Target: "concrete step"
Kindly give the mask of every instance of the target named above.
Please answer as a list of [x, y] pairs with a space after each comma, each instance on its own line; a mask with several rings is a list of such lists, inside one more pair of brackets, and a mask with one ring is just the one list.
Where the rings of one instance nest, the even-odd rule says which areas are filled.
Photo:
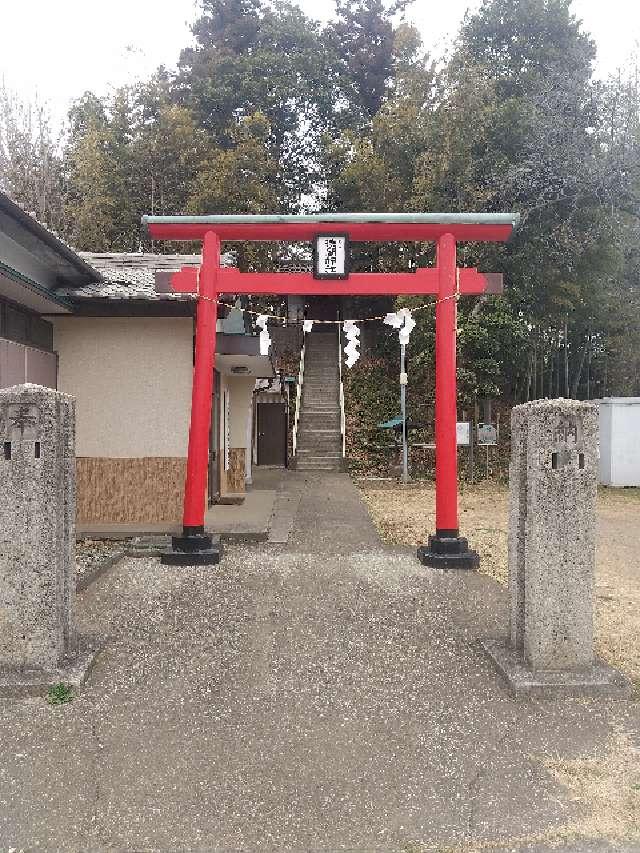
[[299, 464], [325, 465], [336, 466], [342, 464], [342, 454], [338, 455], [328, 456], [322, 453], [311, 453], [307, 454], [298, 452], [296, 458]]
[[340, 429], [340, 411], [337, 407], [334, 409], [308, 409], [302, 412], [298, 425], [299, 429], [304, 429], [307, 427], [318, 429]]
[[342, 452], [328, 453], [323, 453], [310, 451], [306, 451], [298, 449], [296, 456], [298, 460], [304, 460], [305, 462], [318, 461], [324, 464], [334, 464], [342, 460]]
[[310, 383], [305, 383], [302, 387], [302, 392], [303, 394], [308, 391], [322, 391], [326, 390], [335, 393], [339, 393], [339, 382], [335, 381], [318, 380]]
[[318, 393], [327, 392], [339, 394], [339, 383], [335, 382], [319, 381], [316, 383], [304, 383], [302, 391], [303, 395], [309, 391]]
[[344, 463], [342, 460], [338, 463], [324, 463], [320, 461], [307, 462], [307, 461], [298, 460], [296, 464], [297, 469], [303, 471], [311, 471], [315, 470], [324, 471], [343, 471], [345, 467]]
[[317, 418], [312, 418], [303, 416], [300, 420], [298, 426], [298, 435], [304, 431], [322, 429], [330, 430], [337, 434], [340, 434], [340, 420], [338, 415], [327, 414]]
[[297, 457], [303, 459], [314, 458], [322, 458], [331, 461], [342, 458], [341, 446], [337, 445], [331, 448], [298, 446], [297, 451]]
[[328, 431], [324, 436], [319, 436], [312, 434], [311, 435], [304, 429], [298, 431], [298, 436], [297, 440], [299, 445], [303, 443], [307, 444], [316, 442], [325, 443], [329, 441], [337, 442], [341, 442], [342, 438], [339, 428]]
[[335, 412], [339, 412], [340, 408], [339, 403], [339, 399], [332, 399], [326, 396], [319, 396], [304, 400], [303, 396], [301, 413], [302, 415], [306, 411], [310, 412], [315, 410], [325, 412], [330, 411]]
[[301, 418], [306, 414], [340, 414], [339, 400], [327, 395], [320, 396], [315, 397], [303, 398], [300, 412]]

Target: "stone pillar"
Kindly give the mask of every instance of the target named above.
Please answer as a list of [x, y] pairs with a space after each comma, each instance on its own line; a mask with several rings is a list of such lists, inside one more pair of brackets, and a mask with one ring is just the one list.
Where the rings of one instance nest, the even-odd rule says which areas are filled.
[[595, 572], [597, 480], [598, 462], [598, 407], [590, 402], [560, 399], [535, 401], [513, 408], [511, 421], [512, 433], [509, 508], [509, 577], [510, 631], [507, 643], [491, 642], [485, 646], [514, 691], [543, 694], [617, 691], [627, 683], [613, 670], [593, 657], [593, 592]]
[[40, 386], [27, 384], [0, 390], [0, 466], [1, 476], [0, 499], [0, 690], [5, 693], [36, 692], [58, 679], [77, 684], [78, 676], [75, 668], [65, 680], [65, 669], [78, 667], [78, 639], [75, 622], [75, 518], [76, 506], [75, 483], [75, 402], [73, 397]]
[[514, 408], [512, 416], [512, 444], [509, 540], [509, 581], [511, 604], [511, 643], [532, 669], [577, 669], [591, 666], [593, 662], [593, 588], [595, 572], [596, 500], [598, 460], [598, 408], [592, 403], [569, 400], [542, 400]]

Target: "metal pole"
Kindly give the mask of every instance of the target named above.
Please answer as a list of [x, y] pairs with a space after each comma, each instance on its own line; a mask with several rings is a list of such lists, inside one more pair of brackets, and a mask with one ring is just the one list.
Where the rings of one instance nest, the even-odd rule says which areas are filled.
[[406, 345], [401, 343], [400, 371], [401, 375], [400, 380], [400, 396], [401, 406], [402, 428], [403, 456], [403, 469], [402, 480], [405, 485], [408, 481], [408, 453], [407, 436], [406, 413], [406, 384], [405, 380], [406, 368]]
[[569, 398], [570, 394], [569, 383], [569, 361], [568, 338], [568, 315], [566, 315], [564, 325], [564, 372], [565, 398]]

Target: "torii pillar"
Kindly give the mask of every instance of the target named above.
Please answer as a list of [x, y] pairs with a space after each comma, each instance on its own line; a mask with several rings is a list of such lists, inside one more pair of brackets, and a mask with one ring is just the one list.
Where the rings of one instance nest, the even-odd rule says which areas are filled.
[[423, 565], [439, 568], [476, 569], [479, 563], [478, 552], [469, 549], [467, 539], [459, 535], [457, 456], [457, 380], [456, 373], [457, 301], [459, 297], [456, 242], [455, 238], [450, 232], [441, 236], [437, 243], [438, 299], [436, 305], [435, 328], [435, 433], [436, 455], [436, 533], [429, 536], [428, 544], [418, 547], [417, 557]]

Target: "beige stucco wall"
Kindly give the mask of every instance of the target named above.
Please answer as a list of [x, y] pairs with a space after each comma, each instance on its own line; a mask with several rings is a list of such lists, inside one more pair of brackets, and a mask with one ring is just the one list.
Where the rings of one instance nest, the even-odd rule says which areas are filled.
[[247, 422], [251, 414], [251, 407], [255, 378], [251, 377], [238, 377], [229, 375], [224, 377], [227, 385], [231, 392], [230, 404], [231, 442], [231, 447], [247, 447]]
[[76, 456], [117, 458], [154, 457], [186, 457], [187, 449], [192, 373], [192, 347], [193, 325], [191, 318], [99, 318], [55, 317], [54, 322], [54, 348], [59, 354], [58, 389], [74, 395], [77, 401], [77, 425]]
[[[229, 391], [229, 422], [230, 448], [248, 448], [248, 422], [251, 415], [251, 408], [253, 392], [255, 381], [255, 377], [239, 377], [228, 374], [219, 374], [221, 407], [225, 389]], [[224, 449], [224, 419], [221, 414], [219, 419], [220, 433], [220, 448]]]

